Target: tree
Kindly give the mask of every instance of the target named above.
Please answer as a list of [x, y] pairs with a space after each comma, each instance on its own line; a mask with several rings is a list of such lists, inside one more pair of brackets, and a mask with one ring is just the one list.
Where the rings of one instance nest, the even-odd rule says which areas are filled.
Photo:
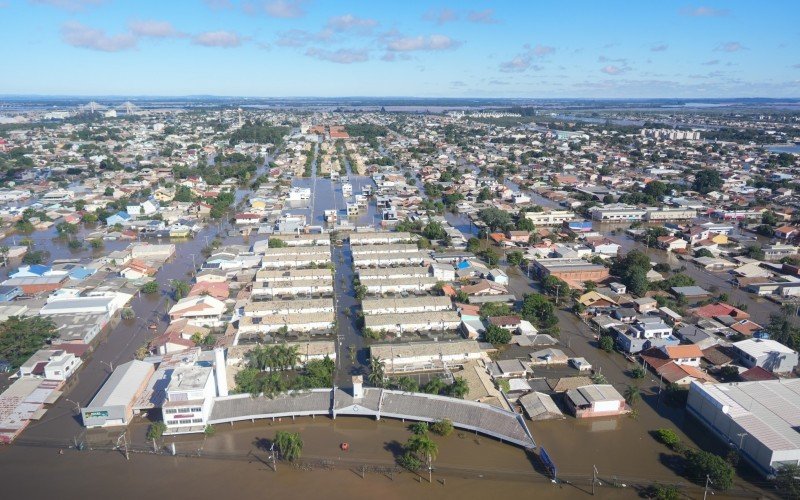
[[717, 170], [706, 169], [702, 169], [696, 173], [694, 181], [692, 185], [692, 189], [701, 193], [704, 194], [720, 189], [723, 184], [722, 178]]
[[631, 377], [635, 379], [642, 379], [645, 377], [646, 373], [645, 369], [640, 365], [636, 364], [631, 370]]
[[428, 423], [424, 422], [415, 422], [409, 425], [409, 430], [415, 435], [423, 435], [427, 433], [429, 429]]
[[121, 316], [122, 319], [127, 320], [134, 319], [135, 317], [135, 313], [133, 309], [129, 307], [126, 307], [122, 309]]
[[288, 461], [294, 461], [301, 457], [303, 446], [303, 442], [299, 433], [293, 433], [285, 431], [277, 431], [274, 442], [282, 458]]
[[659, 200], [666, 194], [668, 190], [668, 186], [664, 183], [656, 180], [647, 183], [643, 191], [645, 194]]
[[469, 386], [465, 379], [461, 377], [455, 377], [453, 382], [447, 389], [447, 394], [452, 397], [456, 398], [463, 399], [469, 391]]
[[174, 299], [177, 301], [181, 300], [183, 298], [188, 296], [191, 286], [184, 281], [180, 280], [172, 280], [172, 291]]
[[599, 348], [605, 351], [605, 352], [609, 352], [613, 351], [614, 347], [614, 342], [613, 338], [609, 335], [602, 335], [599, 340], [598, 343]]
[[759, 260], [764, 260], [765, 254], [762, 248], [757, 245], [748, 245], [745, 249], [745, 255], [748, 257]]
[[795, 500], [800, 499], [800, 466], [793, 464], [788, 464], [782, 466], [779, 468], [775, 477], [775, 484], [777, 489], [785, 498]]
[[644, 296], [649, 289], [650, 284], [645, 271], [641, 269], [635, 269], [629, 272], [623, 281], [627, 287], [629, 291], [638, 296]]
[[490, 231], [500, 230], [504, 230], [512, 224], [512, 219], [510, 214], [504, 211], [494, 207], [489, 207], [479, 211], [478, 216], [486, 225]]
[[511, 332], [496, 325], [491, 324], [487, 326], [484, 337], [487, 342], [491, 343], [496, 346], [506, 344], [513, 338]]
[[423, 236], [429, 240], [436, 240], [443, 239], [448, 235], [440, 222], [432, 221], [426, 225], [423, 231]]
[[569, 295], [570, 291], [569, 285], [564, 281], [557, 277], [552, 275], [549, 275], [541, 280], [541, 285], [546, 294], [562, 298]]
[[500, 302], [490, 302], [483, 304], [480, 308], [480, 316], [483, 318], [498, 316], [510, 315], [512, 312], [511, 308], [508, 304]]
[[520, 311], [523, 318], [543, 328], [549, 328], [555, 326], [558, 320], [555, 314], [555, 309], [552, 303], [543, 294], [533, 293], [524, 296], [522, 305]]
[[94, 238], [89, 240], [90, 247], [95, 250], [100, 249], [104, 246], [104, 241], [100, 238]]
[[288, 243], [287, 243], [283, 240], [279, 238], [270, 238], [268, 241], [268, 247], [271, 248], [283, 248], [288, 247]]
[[471, 237], [467, 242], [467, 251], [476, 254], [480, 251], [481, 247], [481, 240], [477, 238], [473, 237]]
[[166, 430], [166, 424], [160, 421], [158, 422], [154, 422], [149, 425], [146, 436], [148, 440], [156, 440], [161, 438]]
[[90, 213], [84, 213], [81, 218], [82, 222], [86, 224], [93, 224], [97, 222], [98, 221], [98, 217], [96, 214], [92, 213], [88, 212]]
[[416, 380], [408, 376], [402, 376], [398, 378], [394, 385], [398, 389], [405, 392], [419, 392], [419, 386]]
[[153, 280], [148, 282], [141, 287], [141, 292], [147, 294], [154, 294], [158, 292], [159, 291], [159, 287], [157, 281]]
[[435, 422], [429, 427], [431, 431], [436, 434], [444, 437], [448, 436], [453, 432], [454, 428], [451, 420], [447, 419], [443, 419]]
[[420, 457], [424, 457], [426, 463], [429, 469], [438, 454], [438, 445], [426, 435], [412, 435], [406, 444], [406, 449]]
[[488, 248], [481, 253], [481, 256], [486, 262], [489, 266], [496, 266], [499, 261], [499, 256], [497, 252], [492, 248]]
[[694, 256], [698, 258], [703, 257], [709, 257], [713, 258], [714, 256], [711, 251], [706, 248], [702, 248], [700, 249], [699, 249], [694, 252]]
[[58, 336], [55, 324], [49, 319], [40, 316], [22, 317], [12, 316], [0, 324], [0, 359], [6, 360], [16, 369], [27, 360], [47, 342]]
[[368, 379], [371, 384], [376, 387], [383, 387], [385, 379], [385, 369], [379, 358], [373, 355], [370, 359], [370, 372], [368, 376]]
[[631, 406], [635, 406], [641, 398], [641, 393], [638, 387], [633, 385], [629, 385], [624, 392], [624, 396], [627, 403]]
[[440, 394], [448, 386], [441, 378], [435, 377], [429, 380], [422, 388], [422, 391], [429, 394]]
[[506, 259], [510, 266], [517, 266], [521, 264], [523, 260], [523, 256], [522, 252], [518, 251], [512, 251], [507, 254]]
[[703, 450], [696, 451], [692, 450], [685, 451], [686, 463], [686, 471], [688, 476], [693, 480], [701, 484], [705, 483], [707, 477], [710, 479], [716, 490], [728, 490], [733, 484], [734, 468], [720, 456]]
[[44, 262], [46, 254], [44, 251], [29, 251], [23, 256], [22, 261], [23, 264], [32, 265], [41, 264]]
[[676, 450], [680, 447], [681, 442], [680, 438], [676, 432], [670, 429], [665, 428], [661, 428], [654, 432], [655, 437], [657, 440], [671, 449]]

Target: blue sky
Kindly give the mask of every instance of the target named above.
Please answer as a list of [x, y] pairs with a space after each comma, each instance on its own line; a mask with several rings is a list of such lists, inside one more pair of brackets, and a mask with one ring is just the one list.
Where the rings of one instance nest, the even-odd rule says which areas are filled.
[[677, 1], [532, 1], [453, 1], [449, 2], [313, 0], [0, 0], [0, 42], [5, 49], [0, 81], [0, 94], [146, 95], [327, 96], [576, 97], [800, 97], [800, 1], [739, 1], [692, 3]]

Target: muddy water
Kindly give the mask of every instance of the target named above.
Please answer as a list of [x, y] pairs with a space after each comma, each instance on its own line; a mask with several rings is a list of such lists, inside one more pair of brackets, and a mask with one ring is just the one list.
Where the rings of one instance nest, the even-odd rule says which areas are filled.
[[[439, 455], [434, 463], [433, 484], [410, 472], [387, 472], [394, 462], [394, 454], [410, 435], [404, 423], [392, 420], [376, 421], [364, 418], [314, 419], [307, 418], [276, 423], [237, 424], [233, 428], [219, 426], [216, 436], [203, 440], [191, 437], [177, 439], [178, 457], [132, 452], [130, 462], [117, 452], [67, 450], [61, 456], [56, 449], [16, 446], [0, 450], [0, 478], [15, 480], [2, 482], [4, 493], [41, 497], [54, 494], [74, 498], [80, 496], [130, 498], [168, 487], [175, 498], [210, 498], [235, 492], [239, 498], [263, 497], [267, 491], [271, 498], [309, 498], [314, 494], [334, 499], [371, 498], [482, 498], [494, 494], [548, 498], [572, 498], [586, 495], [586, 486], [554, 485], [534, 470], [524, 451], [488, 438], [457, 432], [448, 437], [433, 437], [439, 446]], [[262, 440], [271, 440], [278, 430], [299, 431], [304, 441], [303, 460], [316, 465], [311, 470], [299, 470], [279, 461], [274, 473]], [[604, 498], [636, 498], [632, 489], [607, 489], [601, 493]], [[375, 468], [383, 467], [386, 472], [360, 472], [363, 465]], [[144, 423], [134, 424], [131, 434], [143, 432]], [[338, 446], [344, 441], [350, 444], [349, 452], [342, 452]], [[331, 471], [321, 467], [323, 458], [333, 465]], [[184, 454], [196, 455], [199, 448], [201, 458], [186, 458]], [[41, 482], [41, 474], [45, 469], [49, 480]]]

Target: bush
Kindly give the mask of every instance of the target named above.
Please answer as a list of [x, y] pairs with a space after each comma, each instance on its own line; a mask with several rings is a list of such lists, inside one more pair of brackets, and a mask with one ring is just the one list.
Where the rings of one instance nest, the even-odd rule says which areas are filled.
[[599, 348], [605, 351], [605, 352], [609, 352], [613, 351], [614, 347], [614, 342], [613, 338], [609, 335], [602, 335], [599, 340], [598, 344]]
[[152, 294], [157, 293], [159, 289], [159, 284], [155, 281], [150, 281], [141, 287], [141, 292], [147, 294]]
[[710, 478], [714, 488], [718, 490], [728, 490], [733, 484], [734, 469], [728, 462], [718, 455], [705, 451], [696, 451], [690, 450], [685, 453], [687, 475], [699, 484], [704, 484], [707, 476]]
[[129, 320], [135, 318], [135, 313], [132, 308], [127, 307], [122, 309], [121, 315], [122, 319], [127, 320]]
[[444, 437], [448, 436], [453, 432], [454, 428], [452, 422], [448, 419], [444, 419], [433, 423], [430, 427], [431, 431], [436, 434]]
[[413, 434], [418, 435], [422, 435], [427, 433], [429, 429], [428, 423], [424, 422], [416, 422], [409, 425], [409, 429]]
[[166, 424], [163, 422], [153, 422], [148, 428], [147, 434], [146, 436], [148, 440], [159, 439], [163, 436], [163, 434], [166, 430]]
[[214, 426], [209, 424], [208, 426], [207, 424], [204, 430], [204, 434], [206, 437], [210, 437], [214, 435], [216, 431]]
[[644, 378], [646, 374], [645, 370], [642, 366], [638, 365], [635, 365], [631, 370], [631, 377], [635, 379], [642, 379]]
[[645, 498], [650, 498], [658, 500], [678, 500], [680, 497], [680, 491], [675, 485], [663, 485], [657, 484], [649, 486], [645, 491], [644, 494]]
[[673, 450], [677, 450], [680, 446], [681, 441], [677, 433], [670, 429], [664, 428], [655, 431], [654, 436], [657, 440], [668, 447]]
[[419, 470], [422, 466], [422, 462], [411, 452], [407, 452], [400, 456], [397, 461], [399, 465], [404, 468], [410, 471], [415, 471]]

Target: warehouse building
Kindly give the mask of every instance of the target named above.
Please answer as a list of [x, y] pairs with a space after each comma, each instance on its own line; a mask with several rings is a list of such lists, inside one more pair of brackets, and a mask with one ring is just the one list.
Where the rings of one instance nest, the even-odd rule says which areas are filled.
[[584, 260], [575, 258], [551, 258], [549, 259], [537, 259], [533, 261], [534, 266], [539, 277], [543, 278], [551, 275], [562, 280], [572, 284], [581, 284], [586, 281], [600, 282], [609, 277], [609, 269], [602, 265], [592, 264]]
[[133, 360], [117, 367], [89, 404], [81, 410], [83, 425], [90, 428], [95, 427], [122, 426], [129, 424], [134, 414], [134, 405], [140, 395], [146, 388], [150, 379], [154, 372], [154, 365], [143, 361]]
[[423, 297], [395, 298], [377, 298], [373, 299], [365, 298], [362, 302], [362, 309], [365, 315], [380, 314], [405, 313], [430, 312], [452, 310], [453, 308], [451, 298], [444, 296], [425, 296]]
[[797, 430], [800, 426], [800, 379], [775, 380], [720, 384], [702, 384], [694, 381], [690, 387], [687, 410], [726, 443], [741, 449], [742, 456], [763, 474], [768, 477], [783, 465], [800, 465], [800, 434]]
[[434, 331], [450, 331], [454, 330], [459, 326], [461, 321], [459, 315], [454, 311], [437, 311], [435, 312], [427, 312], [400, 314], [375, 314], [365, 316], [365, 327], [376, 332], [387, 332], [401, 334], [405, 332]]

